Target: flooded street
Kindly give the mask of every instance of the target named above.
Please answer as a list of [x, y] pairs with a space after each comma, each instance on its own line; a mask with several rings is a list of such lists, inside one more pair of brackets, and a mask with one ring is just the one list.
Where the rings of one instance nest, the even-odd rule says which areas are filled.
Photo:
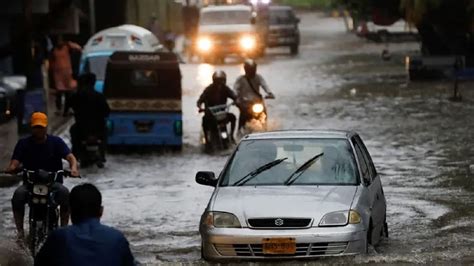
[[[385, 62], [379, 57], [384, 45], [370, 43], [346, 33], [342, 20], [311, 13], [301, 14], [302, 47], [299, 56], [291, 57], [286, 49], [272, 49], [259, 63], [259, 73], [265, 77], [277, 98], [268, 102], [270, 129], [292, 129], [303, 128], [356, 130], [367, 145], [382, 180], [387, 201], [387, 216], [390, 238], [368, 255], [348, 258], [317, 259], [313, 263], [442, 263], [463, 262], [474, 263], [474, 92], [472, 84], [462, 84], [463, 99], [460, 103], [448, 100], [452, 93], [452, 84], [435, 82], [423, 83], [407, 83], [404, 67], [405, 54], [417, 51], [417, 43], [391, 44], [392, 60]], [[195, 173], [200, 170], [220, 171], [226, 162], [228, 154], [208, 155], [202, 153], [199, 141], [201, 117], [194, 105], [204, 87], [210, 83], [212, 73], [217, 69], [226, 71], [230, 85], [243, 71], [239, 62], [229, 61], [227, 65], [213, 65], [190, 63], [182, 65], [183, 84], [184, 134], [185, 147], [181, 153], [117, 154], [109, 155], [106, 169], [89, 169], [81, 171], [85, 178], [81, 180], [68, 180], [64, 183], [70, 188], [81, 182], [95, 183], [103, 193], [104, 223], [114, 226], [124, 232], [138, 261], [145, 264], [154, 264], [166, 262], [203, 263], [200, 257], [199, 219], [212, 193], [212, 188], [198, 185], [194, 180]], [[14, 239], [14, 228], [9, 200], [15, 188], [1, 188], [0, 193], [0, 239]]]

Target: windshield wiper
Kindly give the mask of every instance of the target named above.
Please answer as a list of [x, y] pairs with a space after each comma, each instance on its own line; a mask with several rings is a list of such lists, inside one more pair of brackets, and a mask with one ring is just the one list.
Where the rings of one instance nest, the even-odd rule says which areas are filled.
[[302, 165], [294, 172], [290, 175], [284, 183], [284, 185], [292, 185], [302, 174], [302, 173], [315, 163], [318, 159], [324, 155], [324, 153], [321, 153], [313, 157], [307, 161]]
[[274, 161], [268, 163], [260, 167], [246, 175], [233, 184], [233, 186], [241, 186], [248, 182], [261, 173], [275, 166], [288, 159], [287, 156], [286, 158], [278, 159]]

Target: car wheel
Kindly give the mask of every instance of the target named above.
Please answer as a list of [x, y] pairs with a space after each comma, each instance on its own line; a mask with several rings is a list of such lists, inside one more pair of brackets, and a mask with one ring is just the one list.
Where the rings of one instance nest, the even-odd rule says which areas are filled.
[[369, 227], [367, 232], [366, 241], [365, 250], [365, 254], [368, 254], [369, 252], [369, 245], [373, 244], [372, 243], [372, 233], [373, 229], [372, 220], [370, 220]]
[[204, 253], [204, 246], [202, 241], [201, 243], [201, 259], [205, 260], [206, 261], [210, 261], [209, 258], [206, 257]]
[[299, 50], [299, 45], [297, 44], [292, 44], [290, 47], [290, 52], [293, 56], [294, 55], [298, 54]]
[[382, 228], [382, 233], [385, 238], [389, 238], [389, 234], [388, 225], [386, 221], [386, 216], [384, 219], [383, 230]]

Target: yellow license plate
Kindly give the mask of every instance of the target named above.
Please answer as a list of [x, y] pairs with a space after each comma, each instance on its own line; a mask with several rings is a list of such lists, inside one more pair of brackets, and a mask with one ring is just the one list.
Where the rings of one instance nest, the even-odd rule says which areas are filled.
[[272, 255], [283, 254], [283, 255], [294, 254], [296, 253], [296, 242], [295, 238], [266, 238], [262, 240], [263, 248], [263, 253]]

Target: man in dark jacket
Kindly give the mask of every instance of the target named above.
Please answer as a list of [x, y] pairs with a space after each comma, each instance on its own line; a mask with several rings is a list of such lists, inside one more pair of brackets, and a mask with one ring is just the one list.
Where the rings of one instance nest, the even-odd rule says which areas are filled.
[[79, 89], [77, 93], [72, 96], [70, 100], [71, 106], [74, 112], [75, 119], [75, 123], [70, 130], [72, 142], [72, 151], [77, 157], [80, 152], [81, 141], [86, 139], [89, 136], [97, 136], [101, 141], [100, 150], [103, 161], [105, 162], [105, 145], [107, 133], [106, 132], [106, 119], [110, 113], [110, 109], [108, 104], [104, 95], [94, 90], [94, 87], [96, 79], [95, 75], [91, 73], [81, 74], [78, 79], [79, 83]]
[[[206, 87], [202, 94], [197, 102], [197, 107], [201, 109], [203, 103], [206, 109], [202, 125], [206, 136], [206, 142], [208, 139], [207, 132], [211, 130], [216, 127], [217, 122], [213, 116], [208, 110], [207, 108], [212, 107], [218, 105], [224, 105], [227, 103], [227, 99], [229, 98], [235, 101], [237, 97], [233, 91], [226, 85], [226, 76], [225, 72], [221, 71], [217, 71], [212, 75], [213, 83]], [[230, 137], [233, 142], [234, 140], [233, 135], [235, 130], [236, 122], [236, 117], [232, 113], [228, 113], [227, 119], [226, 123], [231, 123], [231, 131]]]
[[81, 184], [72, 189], [69, 197], [69, 201], [71, 212], [71, 218], [73, 225], [56, 230], [51, 233], [35, 258], [35, 265], [62, 266], [62, 265], [75, 266], [79, 266], [86, 265], [91, 266], [114, 265], [131, 266], [136, 264], [128, 242], [124, 235], [119, 231], [111, 227], [101, 224], [100, 219], [103, 213], [102, 198], [100, 191], [93, 184]]

